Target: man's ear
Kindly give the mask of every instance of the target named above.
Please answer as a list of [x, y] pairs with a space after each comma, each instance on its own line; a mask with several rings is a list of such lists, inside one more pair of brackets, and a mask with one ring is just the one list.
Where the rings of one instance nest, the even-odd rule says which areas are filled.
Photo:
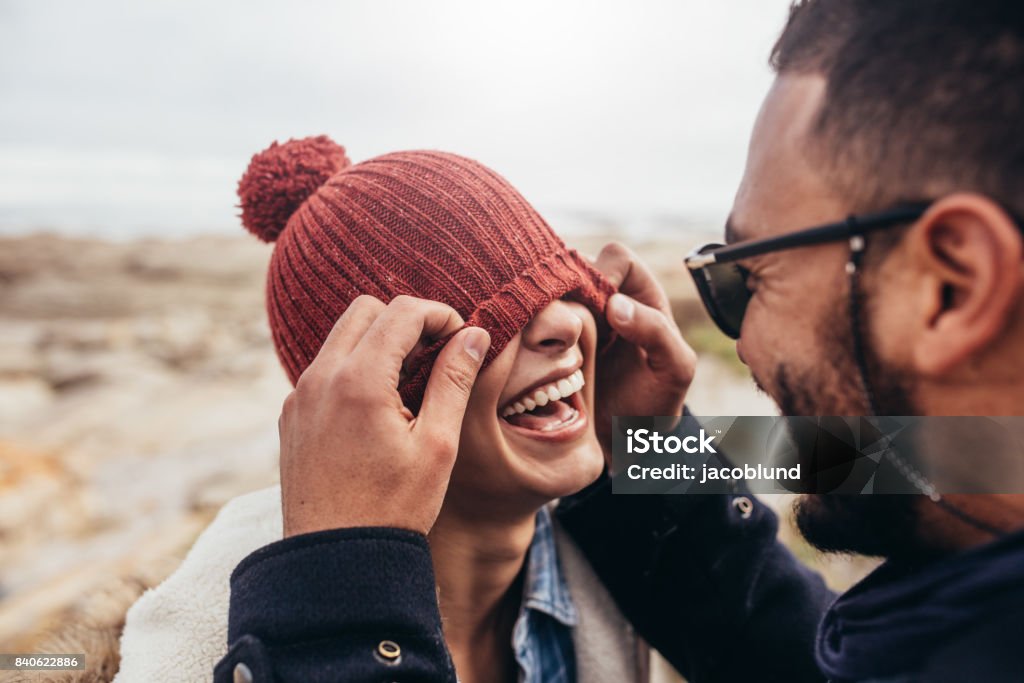
[[934, 376], [946, 374], [994, 342], [1006, 326], [1022, 292], [1024, 243], [1024, 234], [1007, 212], [987, 197], [971, 193], [956, 193], [935, 202], [906, 236], [913, 260], [925, 280], [925, 308], [922, 312], [922, 327], [910, 354], [920, 374]]

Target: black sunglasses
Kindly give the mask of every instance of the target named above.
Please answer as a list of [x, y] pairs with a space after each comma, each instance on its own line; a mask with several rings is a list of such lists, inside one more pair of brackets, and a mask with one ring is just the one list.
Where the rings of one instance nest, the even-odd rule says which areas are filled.
[[867, 233], [915, 221], [923, 215], [931, 203], [915, 203], [900, 206], [884, 212], [850, 217], [843, 221], [805, 229], [775, 237], [740, 242], [730, 245], [711, 243], [699, 247], [684, 259], [693, 278], [704, 305], [711, 317], [723, 333], [734, 339], [739, 338], [744, 316], [752, 294], [746, 284], [748, 271], [736, 261], [782, 250], [804, 247], [849, 239], [851, 250], [851, 259], [847, 270], [855, 269], [864, 248], [864, 237]]

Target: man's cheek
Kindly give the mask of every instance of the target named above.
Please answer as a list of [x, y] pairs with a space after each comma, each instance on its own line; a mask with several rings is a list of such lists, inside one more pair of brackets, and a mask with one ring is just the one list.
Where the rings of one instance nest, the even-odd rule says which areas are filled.
[[780, 343], [786, 344], [786, 336], [782, 332], [770, 323], [770, 317], [761, 315], [761, 311], [755, 311], [751, 305], [745, 320], [741, 338], [737, 343], [737, 352], [740, 356], [740, 360], [748, 367], [758, 388], [771, 395], [770, 380], [774, 373], [774, 369], [780, 361], [778, 352]]

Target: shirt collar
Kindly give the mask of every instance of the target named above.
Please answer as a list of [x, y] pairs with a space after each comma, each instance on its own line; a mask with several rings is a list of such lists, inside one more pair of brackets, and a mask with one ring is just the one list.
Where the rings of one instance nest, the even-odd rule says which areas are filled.
[[536, 516], [536, 529], [529, 550], [523, 592], [522, 604], [524, 608], [545, 613], [567, 626], [575, 626], [578, 622], [578, 615], [560, 564], [551, 515], [548, 507], [541, 507]]

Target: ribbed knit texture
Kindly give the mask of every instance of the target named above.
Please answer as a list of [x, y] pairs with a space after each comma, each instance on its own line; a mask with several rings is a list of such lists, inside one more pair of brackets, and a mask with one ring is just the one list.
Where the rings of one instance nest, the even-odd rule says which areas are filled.
[[[277, 239], [267, 278], [267, 307], [275, 348], [293, 384], [316, 355], [335, 322], [355, 298], [366, 293], [387, 302], [401, 294], [444, 302], [457, 310], [467, 323], [487, 329], [492, 341], [484, 364], [494, 359], [533, 316], [552, 301], [568, 295], [592, 308], [604, 333], [604, 307], [614, 287], [573, 250], [568, 249], [548, 225], [507, 181], [478, 162], [452, 154], [430, 151], [392, 153], [339, 169], [309, 195], [286, 219], [279, 211], [282, 202], [263, 196], [269, 187], [281, 187], [294, 203], [296, 184], [284, 169], [324, 168], [316, 158], [325, 148], [322, 137], [291, 141], [256, 155], [238, 189], [244, 206], [276, 207], [267, 214], [242, 215], [247, 227], [269, 241]], [[418, 411], [432, 364], [447, 338], [430, 344], [411, 364], [400, 392], [407, 407]], [[275, 161], [284, 153], [289, 163]]]

